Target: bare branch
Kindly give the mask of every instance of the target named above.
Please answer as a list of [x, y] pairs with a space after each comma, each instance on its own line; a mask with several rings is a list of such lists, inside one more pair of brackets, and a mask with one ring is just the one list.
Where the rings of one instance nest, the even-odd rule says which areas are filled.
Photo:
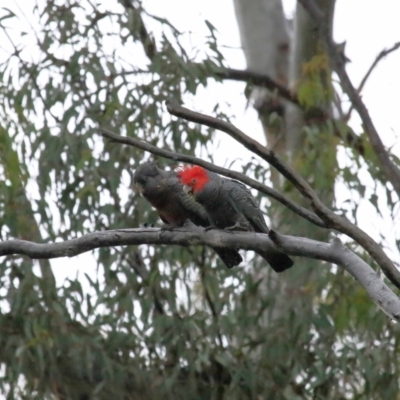
[[387, 315], [396, 320], [400, 321], [399, 305], [400, 301], [399, 297], [383, 282], [378, 274], [364, 261], [358, 256], [347, 248], [336, 238], [333, 243], [325, 243], [303, 238], [280, 235], [273, 231], [270, 231], [269, 236], [280, 249], [291, 255], [297, 255], [326, 261], [341, 266], [355, 278], [366, 290], [368, 294], [378, 307], [382, 309]]
[[228, 134], [240, 143], [245, 147], [265, 160], [292, 183], [306, 199], [310, 200], [311, 205], [316, 213], [326, 224], [329, 228], [337, 230], [349, 236], [364, 248], [375, 260], [382, 269], [385, 274], [396, 287], [400, 288], [400, 273], [389, 258], [382, 249], [368, 234], [346, 219], [337, 215], [327, 207], [325, 206], [311, 187], [298, 173], [281, 159], [277, 154], [250, 137], [230, 123], [219, 119], [189, 110], [172, 102], [168, 102], [167, 108], [170, 113], [176, 116], [220, 130]]
[[141, 15], [141, 10], [134, 5], [132, 0], [123, 0], [122, 3], [126, 10], [131, 13], [135, 23], [139, 28], [139, 37], [146, 55], [151, 61], [153, 60], [157, 51], [155, 40], [153, 38], [148, 32]]
[[308, 200], [317, 199], [317, 196], [313, 190], [305, 180], [294, 170], [282, 160], [277, 155], [274, 151], [272, 151], [262, 144], [253, 139], [232, 124], [223, 120], [193, 111], [181, 106], [173, 101], [167, 101], [166, 103], [168, 112], [171, 114], [189, 121], [205, 125], [222, 131], [228, 134], [234, 139], [246, 148], [266, 161], [294, 185]]
[[[250, 83], [260, 87], [264, 87], [277, 94], [284, 99], [296, 105], [313, 116], [313, 119], [324, 120], [328, 121], [329, 119], [333, 124], [334, 134], [348, 146], [354, 149], [364, 157], [365, 151], [364, 145], [360, 137], [355, 134], [350, 128], [344, 133], [338, 128], [336, 120], [331, 118], [331, 116], [325, 111], [317, 107], [313, 107], [312, 110], [308, 109], [301, 105], [296, 94], [274, 80], [268, 75], [248, 70], [241, 70], [230, 68], [219, 68], [210, 74], [209, 70], [204, 69], [204, 73], [212, 76], [216, 76], [222, 79], [238, 81]], [[135, 74], [148, 73], [147, 71], [135, 70], [133, 71], [124, 71], [118, 74], [121, 75], [131, 75]], [[193, 64], [197, 67], [201, 66], [201, 64]]]
[[277, 93], [279, 96], [303, 109], [305, 112], [313, 115], [313, 119], [332, 121], [334, 130], [334, 134], [350, 147], [355, 150], [363, 156], [365, 153], [365, 149], [360, 137], [358, 136], [350, 129], [343, 136], [343, 132], [338, 128], [337, 123], [325, 110], [314, 106], [311, 110], [300, 104], [297, 94], [288, 89], [274, 80], [268, 75], [248, 70], [241, 70], [229, 68], [224, 69], [219, 69], [215, 74], [222, 79], [248, 82], [257, 86], [266, 88], [273, 92]]
[[346, 71], [344, 61], [338, 52], [329, 32], [325, 29], [322, 29], [322, 17], [321, 12], [313, 0], [298, 0], [315, 20], [320, 23], [320, 27], [319, 31], [324, 41], [334, 70], [340, 78], [341, 85], [361, 119], [365, 131], [371, 143], [373, 149], [379, 161], [381, 167], [387, 179], [392, 185], [400, 199], [400, 171], [397, 167], [391, 160], [388, 153], [385, 148], [366, 107], [357, 91], [353, 85]]
[[223, 347], [223, 342], [219, 324], [219, 314], [208, 287], [207, 276], [206, 277], [207, 271], [206, 267], [205, 269], [204, 267], [204, 262], [203, 265], [200, 265], [199, 270], [200, 275], [205, 298], [210, 310], [216, 327], [218, 340], [221, 347]]
[[303, 109], [304, 112], [312, 116], [313, 120], [332, 121], [334, 130], [334, 134], [346, 144], [362, 155], [365, 154], [364, 146], [360, 137], [358, 136], [350, 129], [344, 134], [337, 126], [337, 121], [330, 116], [325, 110], [317, 107], [310, 109], [300, 104], [297, 94], [291, 91], [271, 78], [270, 76], [249, 70], [241, 70], [229, 68], [217, 70], [216, 75], [222, 79], [248, 82], [259, 87], [264, 87], [290, 102]]
[[[145, 264], [141, 255], [139, 251], [131, 252], [133, 251], [122, 251], [125, 260], [128, 264], [137, 274], [143, 281], [149, 280], [149, 272], [146, 268]], [[161, 287], [153, 281], [150, 287], [154, 300], [154, 308], [157, 313], [164, 315], [166, 314], [161, 300], [158, 292], [160, 291]]]
[[212, 230], [206, 231], [202, 228], [194, 226], [170, 230], [159, 228], [145, 228], [121, 229], [105, 231], [99, 231], [87, 234], [75, 239], [71, 239], [66, 241], [47, 244], [37, 243], [29, 241], [16, 239], [0, 242], [0, 256], [11, 255], [25, 255], [34, 259], [50, 259], [64, 257], [72, 257], [97, 248], [128, 245], [152, 244], [155, 245], [179, 245], [184, 246], [201, 245], [205, 245], [213, 247], [219, 247], [242, 248], [248, 250], [260, 250], [267, 251], [275, 247], [267, 235], [263, 234], [244, 232], [235, 232], [219, 230]]
[[380, 52], [375, 59], [371, 66], [362, 80], [357, 90], [359, 94], [361, 92], [366, 82], [374, 69], [382, 59], [386, 57], [386, 56], [400, 48], [400, 42], [398, 42], [388, 49], [385, 49]]
[[240, 70], [231, 68], [227, 68], [222, 70], [218, 70], [216, 74], [219, 78], [223, 79], [239, 81], [244, 81], [260, 87], [264, 87], [272, 92], [276, 92], [280, 97], [293, 103], [299, 106], [301, 106], [297, 96], [284, 86], [280, 84], [273, 79], [268, 75], [248, 70]]
[[215, 165], [195, 157], [158, 148], [144, 141], [130, 137], [121, 136], [104, 129], [99, 129], [102, 136], [111, 140], [112, 141], [136, 147], [153, 154], [177, 161], [199, 165], [209, 170], [217, 173], [240, 181], [276, 200], [300, 216], [314, 224], [321, 227], [326, 227], [326, 225], [317, 215], [296, 203], [274, 189], [267, 186], [238, 172], [232, 171]]
[[[380, 61], [388, 55], [393, 52], [400, 48], [400, 42], [398, 42], [388, 49], [385, 49], [380, 52], [377, 56], [364, 77], [361, 82], [357, 90], [358, 94], [359, 93], [363, 90], [364, 86], [368, 79], [371, 74]], [[345, 120], [349, 120], [352, 110], [354, 109], [354, 105], [352, 103], [346, 115]]]
[[368, 264], [338, 242], [331, 244], [298, 237], [279, 235], [272, 230], [269, 235], [250, 232], [236, 232], [220, 230], [214, 230], [206, 231], [202, 228], [192, 226], [179, 228], [172, 230], [164, 230], [159, 228], [121, 229], [109, 231], [101, 231], [87, 234], [79, 238], [62, 242], [42, 244], [21, 240], [11, 240], [0, 243], [0, 256], [9, 255], [24, 255], [36, 259], [46, 259], [62, 257], [71, 257], [97, 248], [115, 246], [148, 244], [157, 245], [179, 245], [183, 246], [202, 245], [236, 248], [242, 248], [247, 250], [264, 251], [277, 247], [292, 256], [300, 256], [327, 261], [341, 266], [349, 272], [367, 291], [372, 300], [390, 317], [400, 321], [400, 300], [379, 277]]

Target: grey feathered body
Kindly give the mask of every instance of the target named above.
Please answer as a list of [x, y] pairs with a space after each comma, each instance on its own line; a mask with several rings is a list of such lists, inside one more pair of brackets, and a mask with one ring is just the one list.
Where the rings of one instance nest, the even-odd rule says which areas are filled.
[[[135, 172], [134, 176], [134, 180], [141, 193], [157, 210], [163, 222], [175, 226], [182, 226], [188, 219], [196, 225], [206, 227], [210, 226], [211, 222], [205, 209], [190, 195], [184, 192], [182, 184], [174, 171], [168, 172], [158, 168], [156, 164], [148, 162], [140, 165]], [[243, 259], [236, 250], [227, 248], [217, 247], [213, 247], [224, 263], [230, 268], [239, 264]]]
[[[249, 189], [240, 182], [221, 177], [209, 171], [206, 171], [210, 179], [201, 190], [195, 193], [195, 198], [206, 210], [212, 223], [217, 227], [223, 229], [234, 227], [234, 229], [239, 230], [253, 231], [267, 234], [269, 231], [257, 201], [252, 195]], [[273, 269], [277, 272], [281, 272], [291, 267], [294, 263], [289, 256], [277, 249], [272, 251], [258, 252], [262, 257], [267, 260]]]
[[169, 172], [159, 169], [154, 163], [145, 163], [137, 168], [134, 175], [134, 179], [141, 193], [157, 210], [163, 222], [178, 226], [181, 225], [188, 219], [197, 225], [206, 226], [210, 224], [207, 214], [203, 207], [195, 201], [192, 197], [183, 191], [182, 186], [174, 171]]

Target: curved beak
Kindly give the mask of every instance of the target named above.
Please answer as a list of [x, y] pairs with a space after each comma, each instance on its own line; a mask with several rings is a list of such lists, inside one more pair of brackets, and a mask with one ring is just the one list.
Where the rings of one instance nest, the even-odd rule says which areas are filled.
[[136, 182], [135, 185], [137, 191], [141, 194], [143, 194], [144, 190], [143, 184], [142, 186], [140, 183]]
[[187, 194], [193, 195], [193, 191], [191, 187], [187, 185], [183, 185], [183, 191]]

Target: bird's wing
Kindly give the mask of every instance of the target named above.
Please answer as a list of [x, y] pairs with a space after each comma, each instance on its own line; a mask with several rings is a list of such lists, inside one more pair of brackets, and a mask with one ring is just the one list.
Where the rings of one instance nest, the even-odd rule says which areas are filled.
[[262, 213], [260, 209], [257, 200], [253, 196], [250, 191], [245, 185], [240, 182], [234, 180], [224, 179], [224, 184], [229, 192], [230, 198], [230, 202], [234, 208], [248, 220], [255, 230], [257, 232], [268, 233], [269, 230], [266, 224]]
[[190, 217], [188, 218], [196, 225], [206, 227], [211, 225], [210, 219], [205, 209], [200, 203], [196, 202], [193, 196], [183, 191], [183, 186], [180, 181], [177, 177], [175, 173], [171, 172], [168, 181], [169, 189], [175, 193], [177, 200], [180, 204], [188, 213]]
[[160, 213], [158, 213], [158, 214], [160, 218], [164, 224], [168, 225], [171, 223]]
[[179, 198], [183, 207], [190, 213], [190, 220], [197, 225], [205, 227], [211, 225], [210, 219], [207, 213], [201, 204], [195, 201], [192, 195], [186, 194], [182, 189], [179, 193]]

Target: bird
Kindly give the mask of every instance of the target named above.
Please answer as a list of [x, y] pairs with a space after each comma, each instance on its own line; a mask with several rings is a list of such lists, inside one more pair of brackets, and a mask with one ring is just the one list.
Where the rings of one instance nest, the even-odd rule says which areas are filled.
[[[229, 230], [238, 230], [263, 233], [268, 234], [269, 230], [257, 201], [252, 195], [250, 191], [245, 185], [238, 181], [224, 178], [199, 166], [186, 166], [177, 171], [178, 177], [183, 185], [185, 191], [193, 196], [195, 200], [205, 208], [213, 227]], [[270, 265], [277, 273], [282, 272], [292, 267], [294, 263], [292, 259], [286, 254], [276, 248], [265, 251], [257, 251]]]
[[[146, 199], [157, 211], [161, 219], [166, 225], [167, 228], [171, 228], [183, 226], [188, 219], [197, 226], [208, 227], [210, 223], [207, 212], [199, 203], [194, 200], [192, 196], [183, 191], [183, 186], [178, 177], [176, 171], [165, 171], [159, 168], [155, 162], [144, 162], [136, 169], [133, 179], [139, 191]], [[232, 268], [240, 264], [243, 260], [239, 252], [235, 249], [215, 246], [213, 248], [227, 267]]]

